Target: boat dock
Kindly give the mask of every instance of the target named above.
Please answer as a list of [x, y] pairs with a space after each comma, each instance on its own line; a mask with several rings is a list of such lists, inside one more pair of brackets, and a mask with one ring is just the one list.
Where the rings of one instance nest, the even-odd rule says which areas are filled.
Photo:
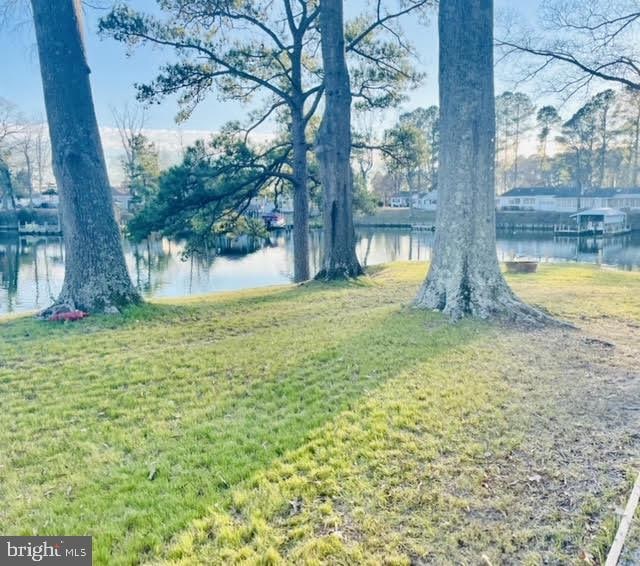
[[415, 224], [411, 224], [411, 230], [414, 231], [427, 231], [434, 232], [435, 230], [435, 225], [429, 224], [417, 223]]

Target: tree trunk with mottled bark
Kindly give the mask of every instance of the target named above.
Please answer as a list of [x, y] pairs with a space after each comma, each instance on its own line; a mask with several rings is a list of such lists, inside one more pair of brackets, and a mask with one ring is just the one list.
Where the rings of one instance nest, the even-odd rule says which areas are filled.
[[115, 220], [111, 192], [93, 102], [89, 78], [90, 70], [86, 61], [81, 28], [81, 6], [78, 0], [31, 0], [38, 47], [43, 88], [51, 142], [53, 167], [59, 191], [65, 250], [65, 278], [57, 304], [93, 312], [120, 307], [141, 300], [131, 282], [125, 263], [118, 226]]
[[520, 302], [505, 282], [497, 260], [495, 228], [495, 126], [493, 60], [493, 0], [448, 0], [439, 4], [439, 36], [440, 133], [437, 227], [432, 263], [415, 302], [417, 307], [439, 310], [456, 320], [466, 316], [485, 318], [500, 317], [537, 322], [548, 320], [546, 315]]
[[292, 126], [293, 164], [293, 236], [294, 258], [294, 282], [302, 282], [310, 279], [309, 256], [309, 202], [308, 179], [308, 168], [307, 155], [308, 147], [305, 122], [303, 116], [302, 101], [292, 112], [291, 122]]
[[634, 124], [634, 132], [633, 155], [633, 168], [631, 178], [631, 186], [635, 188], [637, 185], [638, 173], [638, 169], [640, 150], [640, 109], [636, 116]]
[[353, 185], [351, 165], [351, 102], [350, 79], [346, 62], [343, 15], [343, 0], [321, 0], [320, 9], [321, 40], [324, 73], [325, 105], [324, 113], [317, 137], [316, 149], [320, 170], [320, 177], [323, 189], [324, 227], [324, 243], [322, 264], [317, 279], [340, 279], [356, 277], [363, 273], [355, 252], [355, 233], [353, 223]]

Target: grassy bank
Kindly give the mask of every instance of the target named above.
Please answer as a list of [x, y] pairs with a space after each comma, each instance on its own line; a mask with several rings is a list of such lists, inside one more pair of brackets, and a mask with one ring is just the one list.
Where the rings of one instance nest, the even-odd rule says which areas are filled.
[[53, 325], [26, 319], [5, 320], [0, 326], [0, 532], [11, 534], [92, 534], [97, 564], [127, 564], [150, 560], [209, 564], [234, 562], [291, 563], [479, 563], [484, 555], [492, 564], [578, 562], [582, 558], [602, 559], [615, 529], [615, 508], [623, 503], [640, 451], [638, 446], [640, 382], [636, 333], [640, 325], [640, 275], [575, 266], [544, 266], [536, 275], [511, 277], [511, 283], [526, 298], [581, 326], [579, 333], [554, 329], [534, 332], [474, 322], [450, 326], [438, 314], [413, 311], [408, 305], [425, 273], [425, 264], [393, 264], [353, 284], [313, 284], [150, 304], [115, 318], [94, 317], [77, 324]]

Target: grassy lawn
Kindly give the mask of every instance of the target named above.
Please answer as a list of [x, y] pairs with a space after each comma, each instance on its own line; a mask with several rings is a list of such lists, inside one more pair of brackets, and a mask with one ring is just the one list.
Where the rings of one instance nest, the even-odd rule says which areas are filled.
[[306, 564], [414, 563], [515, 564], [601, 562], [616, 529], [616, 509], [623, 507], [640, 454], [640, 344], [640, 275], [582, 266], [542, 266], [539, 274], [512, 276], [510, 282], [523, 297], [580, 326], [580, 331], [549, 329], [534, 331], [469, 321], [451, 327], [439, 314], [414, 311], [409, 305], [425, 272], [425, 264], [405, 263], [383, 267], [355, 283], [332, 285], [318, 283], [151, 304], [130, 310], [122, 317], [93, 317], [76, 324], [45, 324], [26, 318], [0, 322], [0, 527], [2, 534], [92, 534], [96, 564], [128, 564], [140, 562]]

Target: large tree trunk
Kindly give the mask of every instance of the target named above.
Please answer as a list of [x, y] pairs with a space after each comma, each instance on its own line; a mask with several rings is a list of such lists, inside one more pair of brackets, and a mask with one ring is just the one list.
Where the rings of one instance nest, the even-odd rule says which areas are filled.
[[76, 0], [31, 0], [32, 5], [52, 151], [53, 168], [59, 191], [65, 249], [65, 277], [58, 303], [88, 311], [98, 311], [139, 301], [139, 296], [132, 284], [125, 264], [118, 227], [115, 220], [111, 192], [93, 104], [87, 63], [82, 39], [80, 2]]
[[440, 310], [455, 320], [465, 316], [484, 317], [501, 317], [530, 321], [546, 320], [545, 315], [521, 303], [510, 290], [501, 273], [496, 252], [495, 221], [495, 124], [493, 66], [493, 0], [448, 0], [439, 4], [440, 156], [439, 164], [437, 227], [432, 263], [426, 279], [414, 303], [419, 307]]
[[363, 273], [355, 252], [355, 233], [353, 223], [353, 192], [351, 162], [351, 103], [350, 80], [346, 62], [343, 17], [343, 0], [320, 0], [320, 19], [325, 95], [325, 109], [317, 138], [316, 153], [319, 161], [321, 182], [323, 187], [324, 227], [324, 245], [321, 269], [317, 277], [323, 279], [339, 279], [355, 277]]
[[306, 281], [310, 278], [309, 265], [309, 197], [307, 181], [308, 173], [307, 156], [308, 146], [306, 136], [306, 129], [303, 115], [302, 104], [292, 110], [293, 173], [294, 179], [293, 220], [294, 270], [294, 282]]

